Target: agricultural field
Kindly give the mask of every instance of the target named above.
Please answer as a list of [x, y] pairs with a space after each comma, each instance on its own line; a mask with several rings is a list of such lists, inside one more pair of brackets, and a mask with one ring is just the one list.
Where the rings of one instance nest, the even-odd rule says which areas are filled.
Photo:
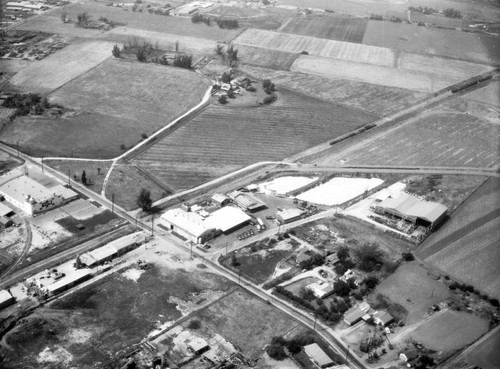
[[14, 351], [7, 350], [1, 346], [0, 351], [5, 357], [2, 366], [7, 369], [60, 365], [75, 367], [100, 366], [118, 361], [116, 356], [120, 350], [129, 348], [140, 341], [160, 326], [171, 323], [184, 315], [186, 305], [194, 305], [197, 300], [210, 301], [222, 295], [231, 288], [231, 283], [217, 275], [202, 271], [169, 268], [164, 265], [149, 262], [135, 265], [128, 269], [105, 277], [41, 308], [20, 322], [18, 328], [6, 334], [5, 341]]
[[500, 251], [498, 247], [500, 236], [498, 230], [500, 226], [500, 211], [498, 199], [499, 180], [495, 178], [490, 178], [462, 205], [440, 229], [421, 245], [417, 252], [419, 257], [456, 279], [470, 284], [496, 298], [500, 298], [500, 281], [497, 262], [500, 258]]
[[90, 70], [110, 57], [113, 44], [108, 42], [100, 41], [83, 41], [72, 44], [57, 52], [19, 71], [9, 82], [13, 85], [28, 92], [48, 93], [60, 87], [80, 75]]
[[368, 21], [365, 19], [335, 15], [323, 15], [301, 18], [294, 18], [287, 22], [280, 30], [285, 33], [335, 40], [357, 43], [362, 43]]
[[258, 47], [239, 45], [238, 48], [238, 56], [245, 65], [261, 66], [272, 69], [285, 70], [289, 70], [299, 55], [300, 54], [276, 50], [263, 49]]
[[[412, 53], [420, 53], [472, 61], [489, 63], [491, 62], [496, 63], [500, 62], [500, 49], [496, 46], [498, 43], [498, 38], [458, 31], [423, 27], [413, 24], [373, 21], [369, 21], [366, 30], [363, 40], [363, 44], [390, 48]], [[460, 3], [454, 2], [453, 7]]]
[[[374, 120], [373, 116], [360, 111], [320, 101], [284, 90], [279, 90], [277, 102], [267, 106], [246, 108], [216, 105], [211, 105], [207, 109], [144, 152], [134, 158], [133, 163], [140, 165], [165, 184], [177, 191], [190, 188], [234, 170], [259, 161], [280, 160], [324, 141], [350, 131]], [[275, 137], [280, 137], [278, 142]]]
[[18, 119], [7, 127], [2, 136], [3, 141], [12, 145], [19, 143], [22, 151], [34, 156], [84, 157], [89, 158], [106, 159], [118, 156], [127, 148], [134, 146], [143, 139], [142, 134], [148, 136], [169, 123], [200, 101], [208, 86], [208, 82], [194, 72], [179, 68], [111, 59], [68, 83], [51, 95], [48, 100], [75, 111], [56, 120], [41, 116], [29, 116]]
[[250, 75], [260, 79], [269, 78], [278, 85], [324, 101], [335, 103], [366, 111], [367, 112], [382, 117], [403, 109], [411, 105], [424, 98], [427, 94], [422, 92], [405, 89], [365, 83], [358, 81], [352, 81], [345, 79], [326, 78], [319, 76], [298, 72], [274, 70], [246, 65], [240, 68]]
[[408, 6], [407, 2], [388, 0], [360, 1], [342, 0], [331, 1], [316, 0], [279, 0], [279, 6], [294, 6], [300, 8], [306, 7], [321, 10], [325, 9], [339, 13], [350, 14], [364, 16], [369, 16], [372, 14], [381, 14], [385, 15], [389, 14], [404, 15]]
[[79, 161], [63, 160], [44, 160], [45, 165], [47, 165], [64, 174], [70, 174], [71, 180], [75, 180], [73, 175], [77, 174], [77, 181], [81, 181], [81, 175], [84, 169], [87, 177], [87, 187], [99, 195], [101, 192], [104, 179], [111, 165], [111, 161], [85, 161], [77, 160]]
[[477, 316], [465, 312], [445, 310], [436, 314], [415, 329], [409, 336], [416, 341], [422, 343], [426, 348], [437, 351], [443, 351], [447, 352], [459, 349], [473, 342], [482, 335], [488, 331], [489, 326], [488, 321], [482, 319]]
[[374, 292], [389, 298], [391, 302], [396, 304], [403, 308], [407, 313], [405, 320], [407, 325], [413, 324], [418, 322], [425, 318], [431, 306], [447, 299], [451, 295], [446, 285], [436, 280], [424, 269], [414, 262], [400, 265], [395, 273], [391, 275], [380, 283]]
[[167, 196], [172, 193], [171, 189], [161, 183], [159, 183], [141, 168], [136, 165], [124, 164], [117, 164], [113, 169], [108, 180], [105, 193], [106, 197], [110, 200], [114, 197], [115, 203], [127, 210], [132, 210], [138, 208], [136, 201], [138, 195], [142, 188], [146, 189], [150, 191], [153, 202]]
[[495, 333], [479, 344], [466, 354], [466, 360], [470, 363], [478, 366], [484, 369], [496, 369], [500, 360], [500, 351], [497, 349], [500, 345], [500, 331], [497, 329]]
[[311, 55], [327, 58], [333, 58], [345, 61], [364, 63], [368, 63], [374, 65], [390, 67], [394, 65], [395, 53], [391, 49], [338, 41], [283, 33], [256, 29], [248, 29], [232, 41], [236, 45], [242, 45], [257, 46], [263, 48], [298, 53], [306, 52]]
[[[349, 164], [403, 166], [430, 166], [484, 168], [492, 167], [498, 164], [499, 142], [500, 130], [498, 125], [461, 111], [459, 106], [451, 104], [446, 106], [440, 106], [417, 118], [377, 136], [371, 140], [362, 142], [344, 150], [337, 154], [326, 157], [317, 161], [318, 165], [342, 161]], [[420, 137], [416, 142], [414, 137]]]
[[[90, 17], [95, 20], [104, 17], [116, 23], [132, 28], [155, 32], [176, 34], [190, 37], [214, 40], [229, 41], [235, 37], [241, 30], [234, 30], [220, 29], [216, 24], [209, 26], [202, 24], [195, 24], [191, 22], [191, 19], [182, 17], [172, 17], [146, 13], [148, 12], [133, 12], [130, 8], [127, 12], [122, 8], [108, 6], [94, 2], [87, 4], [71, 4], [64, 7], [67, 13], [67, 17], [76, 20], [78, 13], [87, 12]], [[50, 16], [56, 19], [56, 22], [62, 23], [60, 18], [63, 8], [58, 8], [50, 12]], [[76, 27], [72, 23], [71, 27]], [[103, 36], [107, 33], [102, 33]]]
[[[479, 89], [473, 91], [463, 96], [464, 99], [484, 104], [489, 105], [498, 113], [500, 106], [500, 81], [497, 81], [490, 83], [486, 86]], [[485, 107], [488, 109], [489, 107]]]

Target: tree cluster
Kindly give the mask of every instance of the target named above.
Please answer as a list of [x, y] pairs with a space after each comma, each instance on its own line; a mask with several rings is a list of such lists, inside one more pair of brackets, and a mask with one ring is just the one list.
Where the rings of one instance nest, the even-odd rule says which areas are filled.
[[222, 19], [220, 18], [216, 20], [216, 24], [217, 24], [219, 28], [224, 29], [235, 29], [239, 28], [239, 25], [238, 20], [234, 19]]
[[87, 12], [77, 13], [77, 20], [76, 25], [80, 27], [86, 27], [90, 23], [91, 19]]
[[315, 253], [307, 260], [303, 260], [299, 265], [300, 268], [303, 269], [309, 270], [317, 266], [323, 265], [324, 263], [324, 259], [325, 259], [322, 255]]
[[118, 45], [116, 43], [113, 47], [112, 51], [112, 55], [116, 58], [120, 58], [121, 56], [121, 51]]
[[233, 67], [237, 66], [238, 60], [238, 49], [235, 49], [233, 45], [231, 43], [227, 48], [226, 52], [227, 56], [228, 64]]
[[266, 93], [269, 95], [276, 91], [276, 88], [274, 83], [269, 79], [264, 79], [262, 83], [263, 85], [263, 87]]
[[294, 274], [291, 272], [286, 272], [268, 282], [266, 282], [263, 286], [263, 288], [267, 290], [268, 289], [274, 288], [276, 286], [292, 278], [293, 278]]
[[270, 357], [276, 360], [282, 360], [286, 358], [285, 348], [292, 354], [298, 354], [302, 349], [302, 347], [311, 344], [315, 342], [313, 335], [305, 335], [288, 340], [281, 336], [276, 336], [271, 339], [271, 344], [266, 347], [266, 351]]
[[192, 65], [192, 55], [187, 55], [177, 54], [174, 59], [173, 64], [174, 66], [189, 69], [191, 69]]
[[355, 257], [357, 261], [358, 268], [366, 272], [372, 272], [377, 269], [381, 267], [383, 263], [383, 255], [381, 251], [376, 244], [367, 243], [354, 250]]
[[460, 11], [456, 9], [452, 8], [447, 8], [443, 10], [443, 14], [447, 17], [450, 18], [462, 18], [462, 15]]
[[365, 338], [360, 344], [360, 351], [367, 353], [371, 352], [370, 351], [379, 347], [384, 343], [384, 338], [379, 336], [373, 336], [375, 337]]
[[31, 93], [27, 94], [16, 93], [4, 99], [3, 105], [4, 107], [16, 109], [15, 113], [9, 118], [12, 120], [16, 118], [16, 117], [30, 115], [28, 114], [37, 115], [41, 115], [47, 110], [51, 108], [56, 107], [60, 108], [60, 105], [53, 105], [49, 103], [46, 97], [42, 98], [40, 95]]
[[211, 17], [207, 16], [204, 15], [200, 13], [195, 13], [191, 18], [192, 23], [204, 23], [209, 26], [210, 26], [212, 21]]
[[143, 211], [147, 212], [151, 211], [152, 207], [152, 204], [151, 193], [148, 189], [142, 188], [139, 193], [138, 197], [137, 198], [137, 204]]

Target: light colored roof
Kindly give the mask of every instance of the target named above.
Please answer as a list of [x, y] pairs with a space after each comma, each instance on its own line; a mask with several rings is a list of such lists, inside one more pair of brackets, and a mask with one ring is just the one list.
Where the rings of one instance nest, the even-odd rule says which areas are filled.
[[345, 320], [348, 322], [355, 322], [353, 321], [360, 319], [364, 314], [365, 316], [365, 312], [358, 307], [354, 307], [345, 312], [344, 319]]
[[211, 198], [212, 200], [216, 202], [221, 203], [229, 199], [229, 197], [223, 194], [215, 193]]
[[13, 179], [0, 187], [0, 192], [13, 198], [20, 202], [25, 202], [28, 195], [30, 195], [34, 200], [38, 202], [42, 202], [51, 199], [53, 196], [53, 192], [49, 190], [39, 183], [35, 181], [29, 177], [25, 176], [21, 176]]
[[193, 340], [189, 342], [189, 346], [193, 351], [197, 352], [207, 347], [208, 347], [208, 343], [203, 339], [198, 337]]
[[322, 298], [332, 292], [333, 292], [333, 287], [331, 284], [327, 283], [320, 284], [318, 283], [312, 283], [306, 286], [306, 288], [310, 290], [314, 293], [316, 297]]
[[207, 222], [212, 225], [213, 228], [220, 229], [223, 233], [231, 229], [251, 220], [251, 217], [239, 208], [232, 206], [226, 206], [214, 212], [207, 218]]
[[4, 303], [13, 299], [12, 295], [7, 291], [5, 290], [0, 290], [0, 304]]
[[277, 212], [277, 215], [281, 217], [283, 220], [292, 219], [300, 216], [305, 212], [301, 210], [296, 208], [292, 208], [290, 209], [284, 209], [283, 211]]
[[64, 185], [60, 184], [50, 189], [57, 195], [60, 196], [64, 199], [67, 200], [67, 199], [71, 199], [78, 196], [78, 193], [70, 189], [65, 187]]
[[80, 260], [84, 265], [88, 266], [92, 266], [97, 263], [97, 260], [89, 254], [87, 253], [80, 255]]
[[21, 170], [16, 168], [16, 169], [10, 171], [1, 175], [0, 176], [0, 186], [9, 181], [10, 181], [15, 178], [23, 176], [25, 174]]
[[420, 218], [428, 221], [432, 223], [439, 219], [448, 209], [444, 205], [434, 202], [429, 202], [420, 200], [413, 196], [406, 194], [401, 194], [401, 196], [394, 198], [388, 198], [379, 204], [380, 207], [394, 211], [403, 215]]
[[86, 269], [81, 269], [74, 272], [73, 272], [69, 275], [46, 287], [49, 292], [54, 292], [59, 290], [60, 289], [65, 287], [70, 284], [81, 280], [87, 277], [91, 274], [90, 270]]
[[160, 218], [180, 228], [194, 236], [198, 237], [202, 235], [207, 231], [214, 227], [208, 222], [203, 217], [196, 213], [192, 212], [187, 212], [179, 208], [167, 210]]
[[379, 320], [380, 321], [384, 324], [386, 324], [394, 319], [392, 315], [385, 311], [379, 311], [374, 314], [374, 318]]
[[333, 364], [334, 363], [332, 359], [325, 353], [317, 343], [313, 343], [305, 346], [304, 347], [305, 352], [321, 367]]
[[265, 205], [263, 202], [251, 195], [250, 194], [242, 193], [238, 191], [234, 191], [229, 194], [230, 199], [231, 198], [241, 206], [248, 209], [257, 208], [258, 208]]
[[112, 247], [116, 249], [116, 251], [119, 251], [132, 245], [136, 243], [143, 242], [146, 236], [144, 232], [140, 231], [142, 232], [136, 232], [125, 236], [110, 242], [107, 245]]
[[108, 258], [111, 256], [115, 255], [117, 252], [116, 248], [113, 248], [115, 247], [108, 245], [104, 245], [106, 246], [101, 247], [90, 252], [89, 253], [93, 258], [99, 262]]
[[0, 216], [4, 216], [8, 214], [14, 210], [12, 209], [6, 205], [2, 203], [0, 203]]

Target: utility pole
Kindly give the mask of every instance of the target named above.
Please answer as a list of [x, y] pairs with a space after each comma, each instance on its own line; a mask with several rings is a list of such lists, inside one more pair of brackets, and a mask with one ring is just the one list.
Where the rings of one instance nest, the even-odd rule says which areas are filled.
[[351, 346], [347, 345], [347, 348], [345, 360], [346, 364], [348, 363], [348, 356], [350, 347]]
[[240, 284], [241, 275], [241, 271], [239, 268], [238, 273], [238, 284]]
[[153, 213], [151, 220], [151, 236], [155, 235], [154, 234], [154, 215]]
[[111, 196], [112, 200], [112, 213], [114, 213], [114, 203], [115, 195], [113, 192]]
[[44, 173], [44, 158], [42, 155], [41, 159], [42, 173]]
[[193, 257], [193, 251], [192, 253], [193, 242], [191, 242], [190, 245], [190, 258], [192, 261]]
[[72, 170], [68, 169], [68, 186], [71, 187], [71, 182], [70, 182], [71, 180], [70, 179], [71, 171]]
[[315, 311], [314, 318], [314, 325], [313, 330], [317, 330], [316, 329], [317, 315]]
[[17, 148], [17, 156], [19, 159], [19, 142], [18, 140], [16, 144]]

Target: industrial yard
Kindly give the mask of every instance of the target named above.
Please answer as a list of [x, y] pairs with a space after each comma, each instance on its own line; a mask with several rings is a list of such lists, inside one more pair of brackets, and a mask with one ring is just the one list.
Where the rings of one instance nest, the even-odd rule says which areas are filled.
[[0, 4], [0, 365], [4, 369], [46, 368], [75, 369], [231, 369], [365, 369], [405, 367], [423, 369], [496, 369], [500, 364], [495, 350], [500, 320], [498, 257], [500, 99], [499, 6], [492, 1], [335, 1], [303, 0], [134, 2], [14, 0]]

